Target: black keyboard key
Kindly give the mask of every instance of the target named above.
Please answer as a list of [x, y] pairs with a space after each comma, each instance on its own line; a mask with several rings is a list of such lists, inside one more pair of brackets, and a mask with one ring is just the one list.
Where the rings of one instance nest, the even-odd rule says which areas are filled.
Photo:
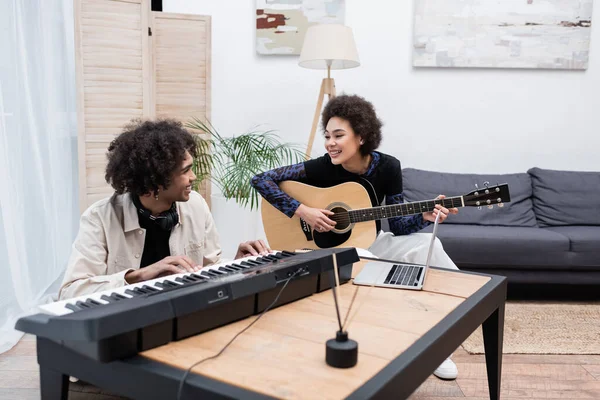
[[127, 294], [133, 297], [137, 297], [141, 295], [140, 293], [133, 291], [135, 290], [130, 289], [126, 289], [125, 292]]
[[66, 302], [65, 307], [73, 311], [79, 311], [82, 309], [74, 304], [68, 303], [67, 303]]
[[267, 256], [263, 256], [263, 259], [273, 262], [278, 260], [277, 258], [272, 256], [273, 255], [265, 255]]
[[82, 309], [87, 309], [91, 308], [91, 306], [81, 301], [77, 301], [75, 304]]
[[183, 278], [182, 277], [178, 277], [174, 279], [177, 282], [179, 282], [183, 284], [187, 283], [183, 280]]
[[159, 292], [159, 290], [150, 286], [146, 285], [145, 285], [141, 288], [151, 293]]
[[109, 303], [114, 303], [118, 301], [116, 300], [111, 297], [106, 295], [102, 295], [101, 298], [103, 300]]
[[87, 304], [91, 307], [94, 307], [102, 305], [102, 304], [92, 299], [88, 299], [84, 302]]
[[243, 270], [243, 268], [231, 265], [228, 265], [225, 267], [233, 272], [239, 272], [237, 271]]
[[237, 267], [243, 270], [246, 269], [250, 268], [247, 266], [242, 265], [238, 264], [234, 264], [236, 263], [230, 265], [234, 266], [232, 267]]
[[228, 273], [234, 272], [234, 270], [223, 266], [221, 267], [219, 267], [218, 270], [227, 274]]
[[194, 273], [190, 274], [190, 275], [196, 278], [201, 281], [206, 281], [206, 278]]
[[212, 270], [208, 270], [207, 272], [210, 277], [218, 277], [223, 274], [216, 271]]
[[287, 257], [295, 256], [296, 254], [292, 252], [286, 251], [282, 251], [282, 255], [286, 256]]
[[143, 295], [149, 293], [149, 291], [147, 291], [140, 287], [135, 287], [137, 288], [132, 289], [136, 292]]
[[276, 252], [278, 253], [271, 254], [270, 256], [278, 260], [285, 258], [282, 256], [281, 252]]
[[223, 272], [222, 272], [216, 269], [212, 269], [208, 271], [211, 272], [212, 272], [218, 275], [224, 275], [227, 273]]
[[200, 274], [200, 275], [210, 279], [212, 276], [205, 270], [206, 271], [202, 271]]

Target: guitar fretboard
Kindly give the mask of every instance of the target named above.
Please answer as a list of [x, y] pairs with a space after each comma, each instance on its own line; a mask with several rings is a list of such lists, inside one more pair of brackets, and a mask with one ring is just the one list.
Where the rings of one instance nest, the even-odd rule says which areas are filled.
[[403, 216], [418, 214], [426, 212], [430, 212], [434, 210], [437, 203], [446, 208], [464, 207], [462, 196], [458, 196], [448, 198], [422, 201], [418, 202], [406, 203], [362, 209], [352, 210], [348, 211], [349, 218], [351, 223], [361, 222]]

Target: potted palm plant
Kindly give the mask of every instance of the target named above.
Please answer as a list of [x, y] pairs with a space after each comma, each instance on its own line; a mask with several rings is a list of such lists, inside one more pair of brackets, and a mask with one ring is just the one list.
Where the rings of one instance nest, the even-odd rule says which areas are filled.
[[211, 195], [211, 210], [221, 237], [223, 252], [227, 257], [230, 251], [235, 251], [239, 242], [256, 238], [264, 238], [261, 219], [258, 211], [260, 196], [250, 185], [251, 178], [257, 174], [281, 166], [304, 161], [304, 153], [296, 144], [282, 143], [274, 130], [253, 129], [238, 136], [226, 137], [222, 136], [209, 121], [193, 118], [185, 126], [202, 134], [197, 136], [199, 148], [199, 153], [194, 162], [193, 169], [198, 178], [196, 185], [200, 184], [204, 179], [209, 179], [220, 191]]

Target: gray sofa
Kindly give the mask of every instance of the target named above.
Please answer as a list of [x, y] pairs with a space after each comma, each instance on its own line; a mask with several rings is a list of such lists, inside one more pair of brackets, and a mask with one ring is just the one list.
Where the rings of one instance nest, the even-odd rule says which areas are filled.
[[[428, 171], [406, 168], [403, 172], [403, 184], [406, 201], [415, 201], [433, 198], [442, 193], [448, 196], [462, 195], [475, 189], [476, 182], [481, 189], [483, 181], [489, 181], [491, 185], [508, 182], [512, 201], [502, 208], [482, 209], [467, 207], [459, 209], [459, 214], [450, 216], [439, 228], [439, 237], [447, 253], [461, 269], [508, 276], [509, 283], [596, 285], [600, 283], [600, 172], [586, 172], [558, 171], [534, 168], [524, 173], [496, 175], [455, 174]], [[424, 231], [431, 231], [431, 226]]]

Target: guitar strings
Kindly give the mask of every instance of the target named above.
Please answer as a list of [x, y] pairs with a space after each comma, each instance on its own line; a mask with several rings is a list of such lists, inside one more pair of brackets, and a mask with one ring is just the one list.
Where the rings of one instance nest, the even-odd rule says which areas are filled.
[[[354, 210], [348, 210], [336, 213], [328, 218], [338, 222], [350, 222], [351, 219], [350, 212], [358, 213], [362, 210], [369, 210], [367, 209], [358, 209]], [[379, 217], [386, 218], [385, 215], [376, 215], [378, 211], [382, 213], [387, 213], [380, 208], [387, 207], [386, 210], [394, 209], [392, 208], [396, 207], [400, 208], [404, 205], [405, 206], [412, 203], [400, 203], [398, 204], [388, 205], [388, 206], [373, 207], [375, 213], [374, 217]], [[443, 201], [441, 203], [437, 203], [433, 200], [428, 200], [419, 203], [434, 201], [434, 204], [439, 204], [445, 207], [454, 207], [453, 201], [452, 203], [447, 205], [442, 203], [447, 203]], [[438, 199], [440, 200], [452, 200], [452, 198], [446, 198], [444, 199]], [[369, 212], [369, 216], [373, 216], [373, 211]], [[415, 214], [419, 213], [418, 210]]]

